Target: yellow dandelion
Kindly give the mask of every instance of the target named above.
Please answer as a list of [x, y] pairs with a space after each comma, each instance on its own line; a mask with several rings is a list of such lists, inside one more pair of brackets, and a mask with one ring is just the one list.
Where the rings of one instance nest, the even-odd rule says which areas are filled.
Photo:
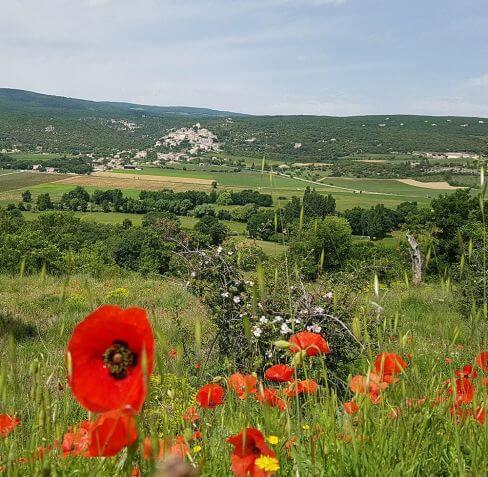
[[193, 448], [193, 453], [196, 454], [200, 452], [201, 452], [202, 448], [200, 445], [195, 445]]
[[265, 471], [266, 472], [274, 472], [278, 471], [280, 467], [279, 464], [278, 460], [274, 457], [263, 455], [262, 455], [256, 459], [255, 464], [258, 468]]
[[311, 427], [307, 424], [305, 424], [302, 426], [303, 430], [309, 430], [310, 428]]
[[279, 439], [278, 437], [274, 435], [271, 435], [266, 438], [266, 439], [271, 445], [275, 445], [279, 443]]

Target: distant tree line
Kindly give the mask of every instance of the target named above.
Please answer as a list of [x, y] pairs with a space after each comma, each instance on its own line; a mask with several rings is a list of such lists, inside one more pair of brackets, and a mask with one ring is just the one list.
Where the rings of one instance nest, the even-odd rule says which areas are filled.
[[46, 170], [46, 168], [54, 168], [57, 172], [64, 173], [68, 173], [87, 174], [93, 171], [92, 160], [90, 157], [82, 156], [51, 158], [44, 158], [40, 154], [36, 162], [26, 159], [18, 158], [4, 154], [0, 154], [0, 169], [32, 170], [34, 165], [40, 165], [39, 171], [41, 172]]

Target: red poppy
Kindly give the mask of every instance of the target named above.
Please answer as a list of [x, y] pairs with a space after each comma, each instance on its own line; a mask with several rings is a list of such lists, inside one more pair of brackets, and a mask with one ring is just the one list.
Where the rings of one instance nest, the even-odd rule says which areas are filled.
[[291, 352], [297, 352], [302, 350], [306, 351], [307, 356], [314, 356], [320, 354], [326, 354], [330, 353], [330, 349], [327, 342], [320, 334], [306, 331], [302, 331], [291, 336], [289, 341], [291, 344], [290, 348], [289, 348]]
[[478, 354], [476, 358], [476, 362], [479, 367], [485, 372], [488, 372], [488, 351], [483, 351]]
[[90, 427], [89, 434], [89, 445], [88, 447], [89, 455], [93, 457], [102, 456], [114, 456], [125, 447], [130, 446], [137, 440], [138, 435], [134, 416], [131, 412], [122, 410], [110, 411], [99, 416]]
[[168, 354], [169, 357], [174, 359], [178, 357], [178, 353], [177, 349], [174, 348], [170, 350]]
[[224, 389], [218, 384], [211, 383], [203, 386], [198, 391], [196, 396], [196, 400], [202, 408], [214, 408], [219, 405], [223, 404]]
[[248, 395], [256, 393], [256, 388], [257, 380], [254, 376], [249, 374], [245, 375], [238, 373], [233, 373], [229, 378], [229, 383], [230, 387], [234, 390], [237, 395], [239, 399], [245, 399]]
[[129, 308], [125, 310], [113, 305], [103, 305], [85, 318], [75, 329], [68, 344], [69, 383], [75, 397], [82, 406], [91, 411], [99, 413], [130, 406], [137, 413], [144, 403], [147, 391], [146, 379], [153, 371], [154, 339], [150, 323], [147, 319], [145, 310], [138, 308]]
[[374, 363], [375, 371], [381, 375], [383, 380], [390, 383], [396, 382], [395, 376], [399, 374], [407, 367], [407, 363], [403, 360], [401, 356], [393, 353], [385, 353], [387, 352], [378, 354]]
[[455, 385], [449, 388], [449, 392], [454, 394], [454, 399], [456, 405], [464, 404], [472, 402], [474, 395], [474, 388], [471, 382], [468, 378], [457, 378], [455, 381]]
[[462, 369], [458, 370], [455, 371], [456, 376], [460, 378], [477, 378], [478, 375], [475, 368], [473, 366], [469, 365], [465, 365]]
[[368, 395], [370, 399], [373, 404], [377, 404], [381, 401], [380, 392], [384, 390], [388, 387], [388, 383], [382, 380], [382, 377], [375, 373], [370, 372], [369, 376], [357, 375], [351, 378], [349, 382], [349, 386], [351, 390], [355, 393]]
[[359, 407], [357, 403], [354, 401], [351, 401], [343, 403], [343, 405], [345, 413], [350, 415], [355, 414], [359, 411]]
[[304, 380], [300, 381], [300, 380], [292, 382], [289, 386], [287, 390], [285, 390], [285, 394], [289, 397], [294, 397], [300, 394], [304, 393], [308, 394], [312, 394], [316, 392], [318, 388], [317, 382], [311, 379], [307, 379], [309, 380]]
[[277, 456], [266, 444], [263, 434], [257, 429], [253, 428], [248, 428], [238, 434], [230, 437], [226, 440], [235, 447], [231, 459], [231, 467], [236, 477], [266, 477], [266, 472], [255, 465], [256, 459], [263, 455], [273, 457]]
[[63, 456], [88, 456], [88, 450], [90, 439], [90, 430], [93, 424], [89, 421], [84, 421], [76, 428], [64, 434], [61, 446]]
[[277, 364], [272, 366], [265, 371], [265, 379], [269, 381], [276, 382], [289, 382], [293, 380], [294, 372], [294, 368], [284, 364]]
[[287, 405], [285, 401], [279, 397], [278, 393], [275, 389], [271, 389], [263, 389], [258, 392], [256, 396], [257, 399], [260, 403], [268, 405], [272, 407], [276, 407], [281, 410], [286, 409]]
[[197, 412], [195, 407], [193, 406], [192, 406], [188, 408], [186, 412], [182, 415], [183, 419], [189, 422], [194, 422], [199, 420], [200, 418], [199, 414]]
[[12, 432], [14, 428], [20, 424], [20, 419], [14, 416], [12, 416], [5, 414], [0, 414], [0, 435], [1, 437], [5, 437]]
[[133, 467], [131, 473], [131, 477], [141, 477], [141, 475], [142, 475], [140, 470], [139, 467], [135, 467], [137, 466]]

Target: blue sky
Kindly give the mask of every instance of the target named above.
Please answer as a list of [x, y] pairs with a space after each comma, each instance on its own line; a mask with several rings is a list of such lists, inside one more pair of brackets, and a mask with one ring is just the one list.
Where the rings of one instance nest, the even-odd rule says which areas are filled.
[[149, 104], [201, 106], [258, 114], [309, 114], [342, 115], [410, 113], [488, 116], [488, 0], [134, 0], [0, 0], [1, 27], [0, 32], [0, 87], [12, 87], [88, 99], [125, 101]]

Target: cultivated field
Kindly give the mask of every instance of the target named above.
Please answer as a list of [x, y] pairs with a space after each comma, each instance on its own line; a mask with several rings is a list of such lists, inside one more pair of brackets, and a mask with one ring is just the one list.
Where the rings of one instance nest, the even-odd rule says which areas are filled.
[[61, 174], [52, 174], [28, 172], [10, 171], [2, 170], [0, 173], [0, 192], [15, 190], [20, 190], [27, 187], [46, 183], [50, 183], [62, 180], [68, 176]]
[[425, 182], [419, 181], [412, 179], [397, 179], [398, 182], [416, 187], [435, 190], [443, 190], [441, 191], [449, 190], [453, 190], [462, 189], [463, 187], [452, 186], [448, 183], [444, 181], [434, 182]]

